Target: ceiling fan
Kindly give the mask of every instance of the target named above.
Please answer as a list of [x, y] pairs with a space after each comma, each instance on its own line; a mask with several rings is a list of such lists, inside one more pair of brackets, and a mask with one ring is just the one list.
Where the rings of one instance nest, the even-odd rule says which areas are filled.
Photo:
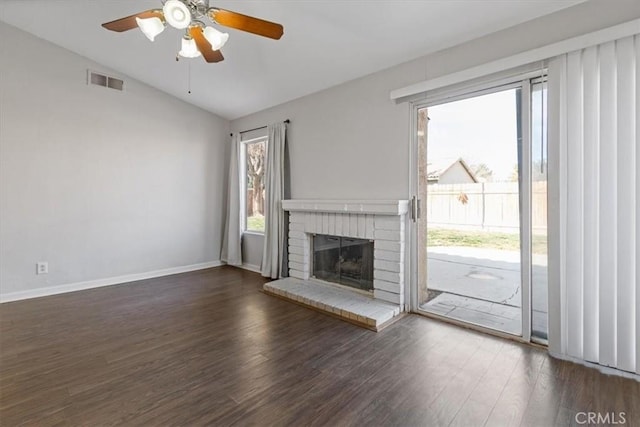
[[230, 36], [204, 23], [201, 19], [208, 18], [212, 23], [244, 31], [277, 40], [281, 38], [284, 30], [282, 25], [227, 10], [209, 6], [209, 0], [164, 0], [162, 9], [153, 9], [102, 24], [103, 27], [111, 31], [122, 32], [138, 27], [149, 40], [154, 41], [155, 37], [163, 31], [167, 24], [176, 29], [186, 30], [181, 42], [181, 49], [177, 54], [182, 57], [191, 58], [201, 56], [209, 63], [221, 62], [224, 58], [220, 51]]

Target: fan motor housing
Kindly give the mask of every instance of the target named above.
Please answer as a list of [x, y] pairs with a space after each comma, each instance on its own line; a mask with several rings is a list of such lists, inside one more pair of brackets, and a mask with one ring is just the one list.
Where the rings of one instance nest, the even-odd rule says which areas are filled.
[[180, 0], [191, 10], [193, 18], [199, 18], [206, 15], [207, 11], [209, 7], [209, 0]]

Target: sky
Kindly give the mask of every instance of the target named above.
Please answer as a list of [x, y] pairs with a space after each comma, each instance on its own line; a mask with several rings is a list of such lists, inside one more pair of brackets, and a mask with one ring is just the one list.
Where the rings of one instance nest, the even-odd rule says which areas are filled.
[[447, 158], [455, 159], [461, 157], [469, 166], [485, 163], [493, 172], [493, 181], [508, 180], [517, 162], [516, 89], [504, 91], [430, 107], [427, 112], [430, 119], [428, 127], [428, 143], [427, 154], [429, 161], [437, 162], [438, 159]]

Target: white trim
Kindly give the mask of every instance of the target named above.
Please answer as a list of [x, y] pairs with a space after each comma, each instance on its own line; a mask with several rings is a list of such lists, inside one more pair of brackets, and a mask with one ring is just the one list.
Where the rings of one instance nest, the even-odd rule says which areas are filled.
[[47, 296], [90, 289], [121, 284], [142, 280], [171, 275], [199, 270], [225, 265], [225, 263], [219, 260], [209, 262], [169, 268], [141, 273], [137, 273], [109, 278], [98, 279], [62, 285], [34, 289], [9, 293], [0, 295], [0, 303], [3, 303]]
[[473, 97], [476, 97], [514, 88], [521, 87], [522, 80], [529, 80], [535, 78], [539, 78], [546, 73], [546, 65], [544, 60], [536, 63], [528, 64], [524, 66], [470, 80], [456, 85], [451, 85], [412, 97], [406, 101], [419, 102], [425, 106], [430, 107]]
[[[409, 218], [407, 221], [407, 232], [409, 236], [407, 240], [407, 248], [409, 252], [406, 257], [405, 264], [405, 275], [407, 279], [408, 291], [406, 289], [404, 294], [408, 295], [408, 300], [409, 308], [407, 311], [418, 313], [419, 306], [418, 275], [418, 234], [419, 232], [417, 218]], [[409, 136], [410, 135], [409, 167], [408, 165], [410, 198], [415, 197], [417, 203], [419, 199], [419, 187], [418, 178], [419, 174], [418, 137], [417, 129], [418, 123], [418, 112], [425, 105], [415, 102], [410, 104]], [[421, 212], [420, 215], [426, 215], [426, 212]]]
[[586, 34], [534, 49], [450, 74], [416, 83], [390, 92], [390, 100], [398, 100], [436, 89], [460, 83], [534, 62], [551, 58], [562, 54], [640, 33], [640, 18], [628, 22]]
[[531, 142], [532, 136], [532, 99], [530, 78], [522, 81], [521, 98], [521, 167], [519, 180], [521, 184], [518, 192], [520, 200], [521, 211], [520, 218], [520, 238], [521, 246], [520, 250], [521, 262], [520, 266], [521, 274], [521, 315], [522, 339], [527, 342], [531, 341], [532, 315], [531, 287], [532, 279], [532, 248], [531, 244], [532, 234], [531, 223], [532, 211], [532, 179], [531, 168], [532, 146]]
[[285, 211], [298, 212], [344, 213], [388, 215], [400, 216], [408, 213], [409, 204], [409, 200], [282, 200], [282, 207]]
[[633, 379], [640, 382], [640, 375], [614, 368], [586, 361], [582, 359], [554, 352], [548, 350], [549, 355], [557, 359], [571, 362], [595, 369], [606, 375], [615, 375], [621, 377]]
[[248, 271], [249, 271], [257, 273], [261, 273], [261, 269], [260, 266], [251, 264], [243, 263], [243, 264], [236, 266], [234, 266]]

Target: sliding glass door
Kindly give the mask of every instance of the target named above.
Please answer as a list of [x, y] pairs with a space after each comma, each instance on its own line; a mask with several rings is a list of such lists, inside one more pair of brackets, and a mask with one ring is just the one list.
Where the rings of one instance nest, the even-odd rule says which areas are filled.
[[543, 341], [546, 337], [546, 138], [544, 96], [544, 82], [524, 80], [418, 105], [414, 109], [416, 126], [415, 149], [415, 186], [420, 215], [416, 218], [415, 245], [417, 268], [414, 277], [415, 310], [529, 339], [533, 335]]

